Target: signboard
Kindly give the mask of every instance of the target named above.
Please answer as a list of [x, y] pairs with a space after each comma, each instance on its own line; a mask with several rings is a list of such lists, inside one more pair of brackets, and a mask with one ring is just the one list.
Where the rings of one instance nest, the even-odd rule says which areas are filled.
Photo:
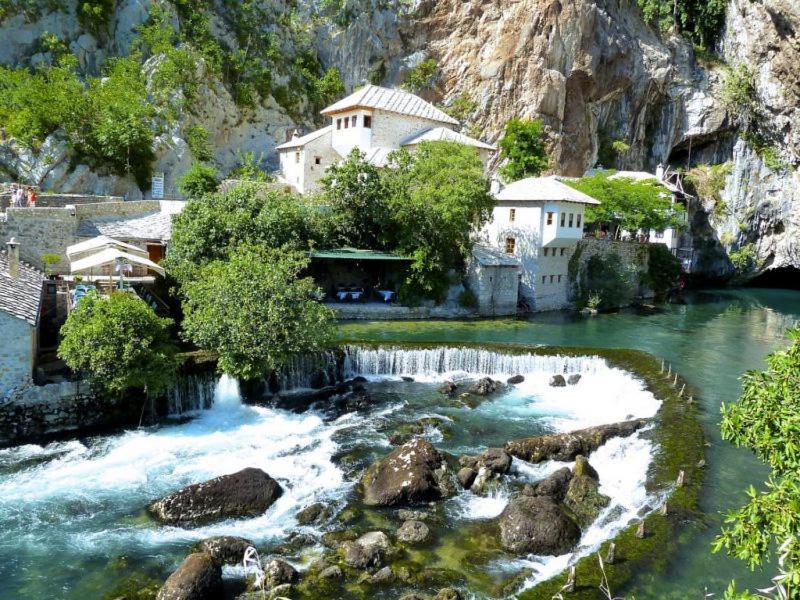
[[153, 199], [164, 199], [164, 173], [157, 173], [152, 177], [151, 184], [151, 195]]

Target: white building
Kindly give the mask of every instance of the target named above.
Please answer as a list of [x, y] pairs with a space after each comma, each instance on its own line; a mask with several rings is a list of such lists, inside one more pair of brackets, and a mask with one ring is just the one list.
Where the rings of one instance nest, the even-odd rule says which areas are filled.
[[408, 92], [371, 85], [366, 85], [345, 98], [325, 108], [321, 113], [332, 120], [330, 125], [303, 136], [295, 136], [289, 141], [276, 147], [280, 156], [280, 173], [283, 180], [301, 194], [314, 191], [327, 168], [345, 158], [355, 146], [364, 153], [368, 161], [377, 166], [386, 166], [388, 154], [400, 148], [412, 149], [421, 142], [441, 140], [454, 141], [475, 147], [484, 163], [488, 162], [496, 147], [454, 131], [460, 123], [423, 99]]
[[485, 225], [479, 236], [484, 243], [517, 258], [521, 264], [519, 292], [533, 310], [550, 310], [563, 308], [569, 305], [568, 263], [578, 242], [582, 237], [585, 206], [600, 204], [597, 200], [564, 184], [556, 176], [529, 178], [514, 182], [494, 192], [496, 203], [491, 221]]

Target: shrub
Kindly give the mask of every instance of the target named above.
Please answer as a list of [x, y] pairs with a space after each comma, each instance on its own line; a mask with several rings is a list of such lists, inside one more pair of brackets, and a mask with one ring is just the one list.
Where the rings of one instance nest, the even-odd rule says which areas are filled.
[[475, 294], [470, 290], [466, 289], [459, 294], [458, 299], [458, 303], [460, 307], [467, 309], [473, 309], [473, 310], [478, 308], [478, 300]]
[[694, 167], [687, 173], [686, 180], [694, 189], [701, 199], [713, 201], [715, 207], [720, 204], [724, 204], [721, 193], [725, 186], [727, 178], [730, 174], [732, 169], [732, 162], [729, 161], [724, 163], [711, 165], [707, 164], [700, 164]]
[[755, 246], [752, 244], [744, 244], [737, 249], [730, 251], [728, 255], [731, 262], [738, 273], [743, 274], [753, 269], [756, 265], [756, 258], [757, 258]]
[[103, 32], [107, 26], [115, 6], [115, 0], [85, 0], [78, 3], [77, 12], [77, 16], [79, 21], [82, 26], [93, 34], [97, 35]]
[[664, 244], [650, 244], [648, 247], [648, 265], [647, 280], [648, 284], [653, 291], [657, 299], [663, 299], [666, 295], [678, 282], [682, 271], [680, 261], [670, 251]]
[[546, 138], [542, 120], [524, 120], [515, 118], [508, 121], [505, 127], [503, 136], [499, 142], [501, 160], [505, 161], [499, 172], [506, 181], [515, 181], [527, 177], [539, 175], [548, 168], [549, 162], [546, 147]]
[[403, 87], [414, 93], [418, 93], [430, 89], [434, 86], [439, 74], [439, 68], [438, 63], [433, 57], [420, 62], [410, 70], [404, 83]]
[[478, 107], [478, 103], [473, 99], [471, 95], [466, 92], [462, 92], [447, 104], [439, 107], [444, 112], [461, 123], [466, 122], [469, 117]]
[[726, 0], [636, 0], [646, 21], [663, 32], [667, 32], [674, 26], [695, 43], [704, 48], [713, 48], [716, 44], [724, 25], [727, 4]]
[[217, 172], [213, 167], [196, 162], [178, 179], [177, 184], [179, 191], [189, 198], [196, 199], [213, 192], [218, 188], [220, 182]]
[[194, 124], [187, 128], [184, 135], [186, 140], [187, 145], [194, 158], [199, 161], [205, 162], [210, 161], [213, 157], [213, 147], [209, 141], [209, 135], [207, 130], [201, 124]]
[[265, 161], [263, 152], [257, 157], [253, 151], [242, 152], [238, 150], [237, 155], [240, 164], [229, 174], [229, 178], [240, 180], [260, 182], [272, 181], [274, 178], [266, 171], [262, 169], [260, 165]]
[[632, 289], [629, 278], [620, 256], [615, 252], [593, 255], [587, 262], [585, 270], [581, 275], [580, 288], [582, 293], [578, 299], [582, 304], [588, 304], [589, 297], [593, 294], [599, 296], [600, 300], [599, 308], [610, 309], [625, 306], [631, 301]]

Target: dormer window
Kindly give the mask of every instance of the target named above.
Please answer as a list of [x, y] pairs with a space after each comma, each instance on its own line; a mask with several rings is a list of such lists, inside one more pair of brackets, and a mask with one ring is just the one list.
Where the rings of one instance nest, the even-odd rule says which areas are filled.
[[363, 118], [363, 124], [364, 128], [371, 128], [371, 116], [369, 115], [364, 115]]

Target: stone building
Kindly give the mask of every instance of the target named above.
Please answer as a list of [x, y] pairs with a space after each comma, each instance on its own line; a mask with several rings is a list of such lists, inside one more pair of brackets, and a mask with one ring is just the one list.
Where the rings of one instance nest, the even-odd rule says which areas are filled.
[[482, 316], [490, 316], [513, 315], [517, 312], [520, 272], [520, 262], [513, 257], [501, 251], [481, 245], [475, 245], [467, 269], [467, 279], [468, 287], [476, 297], [478, 314]]
[[577, 243], [583, 236], [584, 211], [586, 206], [600, 204], [597, 200], [566, 185], [554, 176], [525, 178], [493, 191], [496, 201], [492, 219], [479, 234], [479, 238], [488, 246], [514, 257], [520, 262], [520, 294], [532, 310], [539, 311], [560, 309], [570, 306], [568, 264]]
[[43, 284], [45, 280], [43, 274], [20, 260], [20, 245], [13, 239], [7, 243], [7, 250], [0, 253], [0, 401], [9, 396], [12, 391], [31, 382], [38, 346], [38, 331], [41, 308]]
[[497, 148], [479, 140], [473, 139], [454, 130], [460, 123], [423, 99], [408, 92], [368, 84], [352, 94], [322, 110], [322, 114], [332, 120], [330, 125], [303, 136], [297, 136], [276, 147], [280, 157], [280, 175], [284, 182], [302, 194], [314, 191], [327, 168], [345, 158], [355, 146], [364, 153], [368, 161], [377, 166], [386, 166], [389, 153], [402, 147], [412, 150], [423, 141], [452, 141], [474, 147], [486, 165]]

